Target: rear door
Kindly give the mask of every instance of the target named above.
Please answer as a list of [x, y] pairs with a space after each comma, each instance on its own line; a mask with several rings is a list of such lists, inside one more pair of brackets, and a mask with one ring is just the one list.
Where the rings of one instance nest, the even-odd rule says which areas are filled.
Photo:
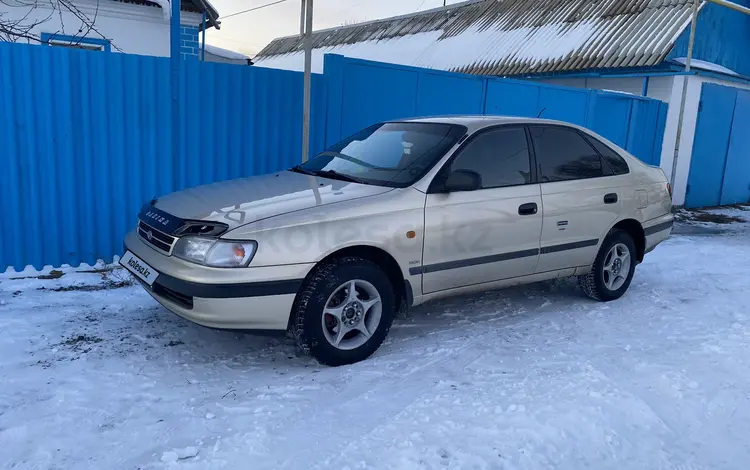
[[557, 125], [529, 125], [538, 169], [538, 176], [541, 187], [544, 218], [542, 228], [540, 257], [537, 272], [544, 272], [589, 265], [593, 262], [600, 242], [606, 231], [616, 220], [620, 212], [623, 198], [628, 197], [626, 187], [629, 180], [627, 176], [615, 176], [611, 167], [578, 129]]
[[481, 178], [481, 188], [476, 190], [446, 193], [433, 183], [427, 196], [425, 210], [425, 233], [423, 265], [419, 270], [423, 273], [423, 292], [428, 293], [534, 273], [538, 259], [539, 241], [542, 223], [540, 186], [533, 182], [533, 170], [526, 131], [523, 126], [503, 126], [486, 130], [472, 136], [454, 158], [446, 163], [436, 179], [445, 178], [451, 171], [468, 170], [478, 173]]

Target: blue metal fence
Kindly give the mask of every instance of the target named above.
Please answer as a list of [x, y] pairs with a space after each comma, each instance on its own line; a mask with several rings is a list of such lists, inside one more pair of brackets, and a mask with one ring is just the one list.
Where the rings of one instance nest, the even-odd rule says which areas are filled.
[[[108, 261], [121, 251], [123, 235], [134, 226], [134, 217], [141, 205], [155, 196], [198, 184], [268, 172], [298, 164], [302, 137], [302, 73], [183, 60], [181, 99], [182, 153], [176, 158], [172, 156], [169, 59], [162, 58], [5, 43], [0, 44], [0, 235], [0, 272], [12, 265], [17, 271], [29, 266], [94, 264], [99, 258]], [[313, 76], [312, 151], [322, 150], [325, 124], [325, 85], [321, 75]]]
[[459, 114], [492, 114], [555, 119], [585, 126], [606, 137], [635, 155], [646, 163], [658, 165], [660, 161], [661, 147], [667, 112], [667, 104], [657, 100], [627, 94], [547, 85], [526, 81], [468, 75], [327, 55], [324, 68], [329, 85], [328, 102], [328, 119], [326, 143], [330, 144], [366, 126], [383, 120], [432, 115]]
[[[0, 43], [0, 153], [2, 160], [0, 182], [0, 269], [68, 265], [109, 261], [121, 251], [122, 238], [135, 224], [134, 216], [144, 202], [168, 192], [205, 183], [269, 172], [297, 164], [301, 153], [302, 125], [302, 73], [195, 61], [182, 61], [180, 97], [180, 153], [172, 151], [170, 59], [5, 43]], [[448, 114], [503, 114], [550, 117], [589, 126], [648, 162], [657, 164], [667, 107], [661, 102], [630, 96], [385, 64], [330, 55], [325, 58], [325, 75], [313, 75], [311, 151], [316, 152], [374, 122], [405, 117]]]
[[328, 82], [328, 99], [326, 144], [330, 145], [376, 122], [418, 116], [454, 114], [483, 114], [485, 78], [481, 77], [349, 58], [330, 54], [325, 56], [324, 74]]

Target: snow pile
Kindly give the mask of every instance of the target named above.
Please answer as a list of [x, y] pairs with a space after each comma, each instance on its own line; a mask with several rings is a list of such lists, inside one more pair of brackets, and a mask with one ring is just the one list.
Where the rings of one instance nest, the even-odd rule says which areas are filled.
[[326, 368], [297, 353], [292, 342], [283, 336], [254, 336], [202, 328], [164, 311], [139, 286], [105, 284], [123, 272], [66, 273], [56, 278], [0, 278], [0, 462], [7, 468], [276, 469], [520, 469], [746, 469], [750, 454], [746, 436], [750, 435], [750, 307], [746, 300], [750, 276], [750, 223], [727, 220], [719, 216], [750, 220], [750, 212], [739, 208], [687, 214], [673, 237], [648, 255], [637, 271], [630, 291], [620, 300], [605, 304], [586, 300], [568, 279], [435, 302], [415, 309], [395, 323], [386, 342], [370, 360], [348, 367]]
[[79, 267], [73, 267], [66, 264], [61, 267], [57, 268], [50, 265], [45, 266], [41, 271], [37, 270], [31, 265], [26, 266], [23, 270], [17, 271], [12, 267], [8, 267], [4, 272], [0, 270], [0, 280], [20, 277], [35, 276], [55, 270], [63, 273], [82, 272], [87, 272], [105, 270], [111, 269], [118, 266], [119, 256], [115, 255], [113, 263], [106, 263], [100, 259], [93, 266], [83, 262]]

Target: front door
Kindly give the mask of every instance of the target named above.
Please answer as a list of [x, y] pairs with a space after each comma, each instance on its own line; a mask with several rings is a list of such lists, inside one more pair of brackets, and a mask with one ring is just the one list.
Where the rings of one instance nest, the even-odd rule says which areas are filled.
[[[423, 276], [423, 293], [428, 293], [535, 273], [537, 263], [542, 222], [540, 185], [533, 183], [527, 134], [523, 126], [502, 126], [482, 131], [472, 136], [454, 158], [448, 161], [431, 186], [426, 199], [425, 214], [425, 235], [422, 272]], [[481, 179], [480, 188], [470, 191], [446, 192], [438, 181], [444, 181], [450, 173], [457, 170], [467, 170], [478, 174]]]

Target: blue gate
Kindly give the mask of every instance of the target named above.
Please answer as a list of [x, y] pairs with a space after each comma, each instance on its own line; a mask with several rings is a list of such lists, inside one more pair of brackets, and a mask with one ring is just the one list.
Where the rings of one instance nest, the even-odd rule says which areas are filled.
[[685, 206], [689, 208], [715, 206], [750, 202], [750, 135], [747, 131], [750, 127], [750, 91], [713, 84], [703, 84], [690, 165]]
[[726, 163], [720, 203], [723, 205], [750, 202], [750, 91], [738, 90], [733, 122]]

